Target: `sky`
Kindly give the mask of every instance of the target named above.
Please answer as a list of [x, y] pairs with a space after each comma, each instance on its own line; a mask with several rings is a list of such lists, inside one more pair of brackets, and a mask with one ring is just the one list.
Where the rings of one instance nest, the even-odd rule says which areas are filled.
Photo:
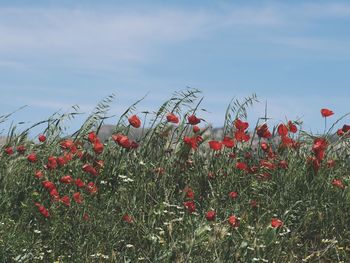
[[[147, 94], [146, 98], [138, 105], [137, 112], [156, 109], [175, 92], [189, 87], [201, 90], [204, 97], [203, 106], [208, 112], [199, 116], [218, 127], [223, 125], [225, 109], [232, 98], [241, 99], [256, 93], [260, 102], [250, 110], [248, 120], [254, 123], [258, 117], [263, 117], [267, 102], [267, 112], [272, 124], [282, 121], [300, 119], [304, 122], [303, 128], [314, 133], [323, 131], [324, 121], [319, 113], [321, 108], [331, 108], [336, 114], [330, 118], [329, 124], [350, 111], [349, 101], [350, 97], [350, 1], [211, 1], [205, 0], [181, 1], [82, 1], [0, 0], [0, 115], [14, 111], [24, 105], [28, 107], [17, 112], [5, 123], [0, 124], [0, 132], [6, 130], [11, 123], [24, 122], [19, 127], [26, 127], [48, 117], [58, 110], [67, 111], [71, 106], [79, 104], [81, 112], [88, 114], [100, 100], [113, 93], [117, 96], [111, 108], [111, 114], [118, 116], [132, 103]], [[69, 124], [74, 128], [81, 124], [82, 119], [78, 119]], [[340, 126], [350, 122], [348, 117], [340, 122]], [[117, 119], [109, 119], [112, 125]]]

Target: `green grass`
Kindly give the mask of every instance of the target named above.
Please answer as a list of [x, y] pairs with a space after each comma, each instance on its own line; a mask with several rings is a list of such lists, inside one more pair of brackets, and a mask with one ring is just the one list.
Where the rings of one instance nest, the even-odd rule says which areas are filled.
[[[350, 262], [350, 193], [348, 188], [350, 164], [349, 157], [349, 138], [346, 134], [334, 140], [333, 129], [318, 137], [324, 137], [329, 143], [325, 150], [325, 156], [319, 159], [320, 167], [316, 173], [307, 157], [316, 157], [316, 152], [312, 150], [316, 136], [307, 134], [299, 129], [298, 133], [289, 135], [297, 142], [301, 143], [300, 147], [282, 147], [279, 140], [259, 138], [259, 142], [267, 142], [275, 154], [269, 158], [259, 145], [235, 141], [235, 147], [214, 151], [208, 147], [209, 136], [203, 134], [198, 149], [194, 150], [183, 141], [184, 136], [193, 136], [192, 128], [186, 118], [193, 114], [205, 119], [205, 112], [200, 110], [201, 93], [195, 89], [176, 93], [155, 112], [138, 113], [136, 109], [138, 101], [124, 112], [117, 123], [114, 134], [122, 133], [128, 134], [130, 128], [128, 117], [136, 113], [140, 118], [143, 127], [147, 127], [138, 142], [140, 147], [127, 150], [110, 138], [104, 143], [103, 153], [97, 154], [87, 136], [92, 131], [98, 131], [108, 116], [113, 95], [101, 102], [78, 131], [64, 138], [64, 122], [74, 118], [77, 109], [65, 114], [56, 113], [34, 127], [44, 127], [42, 132], [47, 138], [45, 142], [27, 138], [31, 127], [23, 132], [16, 132], [15, 126], [9, 132], [0, 154], [0, 262]], [[257, 97], [251, 96], [242, 102], [232, 101], [226, 113], [224, 127], [225, 135], [232, 137], [237, 131], [234, 125], [235, 118], [245, 119], [247, 108], [255, 103]], [[54, 182], [61, 198], [66, 195], [72, 200], [69, 208], [61, 201], [54, 202], [41, 183], [46, 180]], [[92, 195], [85, 187], [79, 188], [74, 183], [66, 184], [59, 181], [63, 175], [70, 175], [75, 181], [78, 177], [86, 184], [91, 181], [96, 184], [98, 191]], [[59, 157], [71, 152], [73, 157], [64, 165], [51, 170], [46, 168], [49, 156]], [[189, 187], [194, 193], [195, 212], [190, 213], [183, 203], [192, 199], [185, 194]], [[79, 152], [85, 153], [80, 158], [73, 148], [62, 149], [61, 142], [68, 139], [73, 140]], [[166, 115], [171, 111], [181, 119], [179, 125], [167, 122]], [[257, 172], [241, 170], [235, 167], [237, 162], [245, 162], [250, 168], [256, 166]], [[83, 164], [91, 164], [98, 172], [97, 177], [82, 170]], [[239, 220], [239, 227], [233, 227], [228, 222], [229, 215], [235, 215]], [[36, 202], [48, 209], [50, 216], [46, 219], [39, 211]], [[79, 191], [84, 199], [81, 204], [76, 203], [71, 196]], [[217, 215], [213, 221], [206, 220], [206, 212], [214, 209]], [[272, 218], [279, 218], [284, 224], [277, 228], [271, 227]], [[267, 168], [260, 165], [260, 160], [268, 160], [276, 168]], [[31, 164], [26, 157], [33, 152], [37, 154], [37, 161]], [[345, 188], [332, 185], [333, 179], [340, 179]], [[22, 154], [15, 150], [18, 145], [24, 145], [27, 149]], [[282, 159], [288, 162], [288, 169], [277, 166]], [[43, 171], [43, 178], [35, 178], [35, 171]], [[239, 194], [234, 200], [228, 196], [233, 190]], [[12, 146], [15, 152], [9, 155], [4, 150]], [[328, 167], [327, 160], [335, 160], [335, 167]], [[273, 135], [278, 137], [276, 128], [270, 127]], [[96, 164], [97, 160], [103, 160], [103, 167]], [[126, 213], [132, 218], [128, 223], [125, 217]], [[258, 203], [255, 208], [251, 204], [252, 199]], [[11, 117], [4, 115], [0, 123]], [[258, 119], [257, 126], [264, 120]], [[198, 126], [204, 127], [203, 120]], [[256, 127], [250, 126], [252, 132]]]

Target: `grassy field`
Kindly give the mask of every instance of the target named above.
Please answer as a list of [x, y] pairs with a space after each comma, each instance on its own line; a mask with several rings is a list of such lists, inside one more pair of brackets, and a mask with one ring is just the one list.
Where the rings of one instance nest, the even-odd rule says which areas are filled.
[[[109, 110], [113, 95], [100, 102], [78, 131], [69, 136], [65, 136], [65, 124], [78, 113], [74, 109], [68, 113], [58, 113], [20, 133], [13, 127], [8, 133], [0, 154], [0, 262], [278, 262], [350, 262], [350, 193], [348, 188], [350, 171], [350, 140], [348, 136], [350, 129], [341, 119], [335, 120], [331, 111], [324, 109], [319, 117], [325, 119], [325, 133], [318, 135], [308, 134], [301, 129], [300, 122], [290, 120], [270, 128], [263, 117], [253, 124], [245, 123], [247, 111], [257, 100], [254, 95], [241, 101], [233, 100], [228, 106], [223, 125], [224, 137], [215, 140], [205, 133], [205, 111], [200, 110], [201, 94], [196, 89], [176, 93], [155, 112], [139, 112], [135, 103], [122, 114], [116, 124], [112, 136], [103, 142], [96, 135], [110, 114]], [[144, 131], [136, 142], [130, 139], [130, 127]], [[42, 127], [42, 132], [34, 138], [27, 136], [32, 129]], [[0, 124], [10, 117], [5, 115], [0, 118]]]

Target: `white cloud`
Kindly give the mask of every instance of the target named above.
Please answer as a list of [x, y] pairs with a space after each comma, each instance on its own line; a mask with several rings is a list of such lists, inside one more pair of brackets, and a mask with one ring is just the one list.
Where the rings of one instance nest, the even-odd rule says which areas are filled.
[[124, 61], [135, 61], [142, 60], [147, 54], [149, 47], [161, 42], [181, 41], [195, 37], [200, 28], [204, 27], [208, 20], [205, 14], [190, 14], [185, 12], [167, 10], [150, 14], [113, 14], [109, 12], [96, 12], [84, 10], [53, 9], [19, 9], [10, 8], [0, 10], [0, 52], [7, 53], [42, 56], [53, 54], [63, 56], [70, 60], [78, 59], [87, 61], [92, 58], [97, 59], [102, 57]]
[[[326, 49], [346, 45], [335, 41], [324, 40], [310, 36], [306, 37], [302, 35], [303, 29], [313, 23], [315, 18], [322, 18], [350, 16], [350, 4], [329, 3], [284, 4], [276, 3], [271, 3], [263, 5], [228, 5], [225, 10], [219, 9], [208, 10], [204, 8], [195, 10], [180, 8], [174, 9], [156, 8], [139, 11], [131, 11], [52, 8], [0, 8], [0, 55], [12, 58], [0, 63], [0, 67], [19, 67], [13, 63], [34, 64], [29, 58], [39, 59], [39, 63], [46, 58], [52, 58], [52, 64], [69, 65], [73, 63], [87, 68], [109, 70], [115, 68], [115, 63], [120, 63], [124, 68], [128, 68], [127, 63], [133, 64], [152, 60], [157, 53], [158, 48], [168, 44], [174, 44], [213, 34], [221, 29], [234, 32], [238, 29], [244, 29], [249, 36], [257, 41], [263, 41], [301, 48], [320, 47]], [[282, 28], [286, 30], [273, 30]], [[292, 35], [287, 32], [294, 31]]]
[[[107, 69], [113, 68], [113, 63], [124, 63], [122, 67], [126, 67], [125, 62], [136, 63], [151, 60], [159, 47], [165, 44], [173, 44], [209, 35], [224, 27], [240, 26], [257, 27], [275, 26], [282, 23], [280, 16], [273, 8], [260, 9], [235, 7], [227, 12], [221, 12], [210, 10], [162, 9], [157, 8], [142, 13], [137, 11], [129, 12], [98, 10], [53, 8], [0, 8], [0, 54], [27, 61], [22, 63], [32, 63], [27, 59], [31, 57], [42, 59], [46, 57], [56, 58], [58, 63], [66, 64], [75, 63], [88, 67], [98, 66]], [[7, 66], [12, 66], [6, 62]]]

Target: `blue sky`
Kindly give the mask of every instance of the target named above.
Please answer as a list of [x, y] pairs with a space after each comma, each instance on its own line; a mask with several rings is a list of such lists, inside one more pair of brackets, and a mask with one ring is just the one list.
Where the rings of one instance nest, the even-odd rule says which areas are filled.
[[[210, 113], [202, 116], [215, 126], [222, 126], [225, 108], [232, 97], [242, 98], [256, 92], [260, 101], [250, 112], [249, 120], [253, 121], [264, 113], [265, 100], [268, 104], [268, 115], [273, 118], [272, 124], [281, 120], [301, 118], [304, 122], [304, 128], [315, 132], [323, 130], [323, 121], [320, 115], [320, 109], [325, 107], [334, 110], [333, 120], [350, 111], [350, 75], [348, 71], [350, 64], [350, 1], [136, 1], [2, 1], [0, 4], [0, 81], [1, 101], [0, 114], [8, 113], [23, 105], [29, 106], [12, 117], [15, 122], [24, 121], [26, 126], [46, 118], [53, 112], [78, 104], [85, 113], [91, 111], [98, 101], [112, 93], [117, 94], [111, 113], [118, 115], [130, 104], [149, 92], [147, 98], [139, 106], [138, 111], [155, 109], [176, 90], [183, 90], [188, 86], [202, 90], [205, 97], [203, 105]], [[79, 126], [79, 120], [71, 124], [74, 128]], [[350, 121], [346, 119], [339, 124]]]

